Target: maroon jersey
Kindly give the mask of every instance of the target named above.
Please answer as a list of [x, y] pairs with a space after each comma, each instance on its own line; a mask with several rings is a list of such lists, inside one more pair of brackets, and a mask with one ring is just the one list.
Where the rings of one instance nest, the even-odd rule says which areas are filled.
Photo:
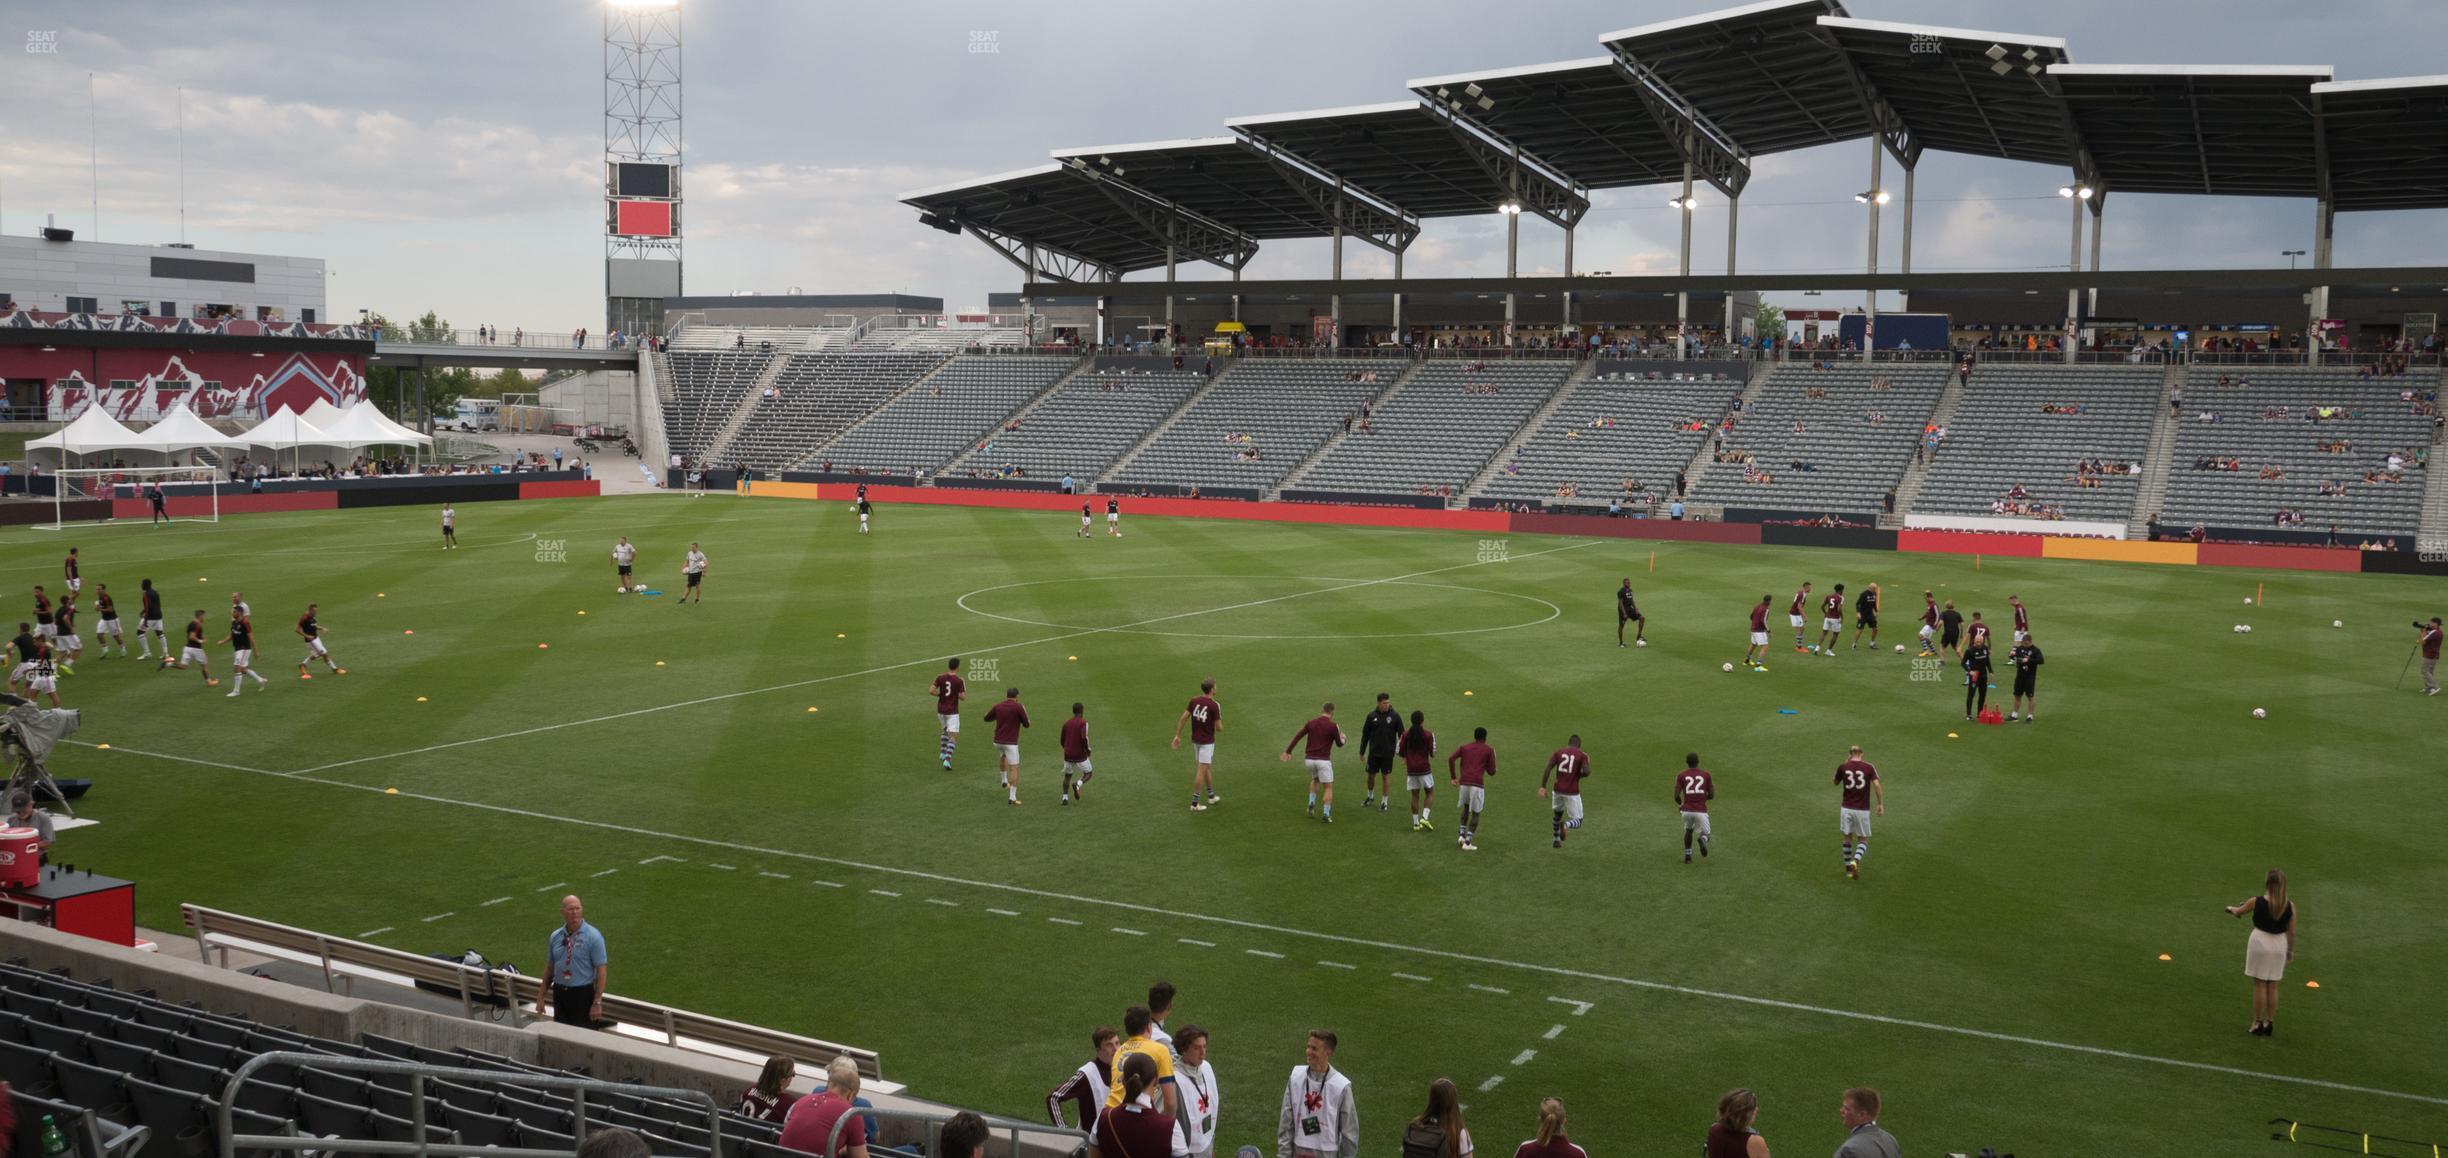
[[1926, 626], [1934, 629], [1939, 621], [1939, 613], [1937, 605], [1934, 601], [1925, 601], [1925, 607], [1922, 617], [1922, 623]]
[[1689, 768], [1676, 775], [1676, 792], [1679, 802], [1679, 811], [1697, 813], [1708, 813], [1708, 803], [1714, 796], [1713, 776], [1707, 770], [1700, 768]]
[[1554, 792], [1559, 795], [1579, 795], [1579, 782], [1590, 772], [1588, 756], [1578, 748], [1566, 747], [1557, 750], [1550, 756], [1549, 767], [1554, 771]]
[[48, 624], [52, 622], [51, 602], [46, 595], [38, 594], [35, 598], [34, 609], [37, 623]]
[[956, 715], [960, 709], [960, 700], [965, 691], [965, 682], [955, 673], [947, 671], [936, 678], [931, 689], [938, 702], [938, 713], [942, 715]]
[[1474, 741], [1458, 747], [1448, 758], [1448, 772], [1456, 778], [1459, 786], [1472, 787], [1483, 786], [1485, 777], [1496, 773], [1496, 755], [1491, 746], [1483, 742]]
[[1764, 603], [1759, 605], [1755, 605], [1750, 614], [1750, 629], [1755, 632], [1764, 632], [1767, 628], [1766, 620], [1768, 612], [1768, 605]]
[[1065, 720], [1060, 729], [1060, 741], [1063, 757], [1066, 762], [1075, 763], [1087, 761], [1091, 755], [1088, 737], [1088, 724], [1084, 717], [1075, 716]]
[[1424, 776], [1433, 774], [1433, 759], [1436, 750], [1434, 733], [1423, 726], [1408, 729], [1403, 735], [1397, 748], [1404, 761], [1407, 774]]
[[59, 635], [70, 636], [75, 635], [75, 618], [78, 611], [73, 601], [63, 600], [56, 615], [56, 627]]
[[1789, 609], [1789, 615], [1799, 616], [1805, 613], [1806, 592], [1797, 591], [1791, 602]]
[[2428, 659], [2439, 659], [2441, 653], [2443, 633], [2441, 627], [2433, 626], [2425, 629], [2420, 639], [2423, 656]]
[[1833, 619], [1842, 617], [1842, 596], [1837, 594], [1829, 594], [1822, 602], [1822, 611], [1823, 617]]
[[1212, 698], [1203, 694], [1191, 699], [1185, 707], [1189, 717], [1192, 743], [1200, 745], [1214, 744], [1216, 730], [1221, 714], [1220, 704]]
[[1842, 808], [1859, 811], [1871, 809], [1871, 787], [1878, 779], [1876, 768], [1866, 761], [1848, 760], [1837, 767], [1833, 780], [1841, 788]]
[[79, 577], [79, 564], [76, 556], [70, 555], [64, 559], [64, 572], [67, 579], [74, 580]]
[[2017, 604], [2013, 608], [2013, 620], [2014, 630], [2020, 633], [2027, 633], [2029, 628], [2028, 610], [2024, 605]]
[[97, 614], [100, 619], [109, 620], [117, 618], [114, 601], [106, 591], [97, 595]]
[[991, 706], [984, 714], [983, 718], [994, 725], [992, 742], [998, 744], [1018, 744], [1020, 730], [1030, 725], [1026, 710], [1017, 699], [1007, 698]]
[[1969, 626], [1967, 638], [1969, 645], [1973, 647], [1984, 647], [1988, 646], [1990, 634], [1989, 628], [1985, 622], [1974, 622]]
[[1344, 744], [1344, 735], [1331, 717], [1322, 714], [1304, 724], [1293, 736], [1294, 743], [1306, 741], [1305, 758], [1311, 760], [1331, 760], [1333, 749]]

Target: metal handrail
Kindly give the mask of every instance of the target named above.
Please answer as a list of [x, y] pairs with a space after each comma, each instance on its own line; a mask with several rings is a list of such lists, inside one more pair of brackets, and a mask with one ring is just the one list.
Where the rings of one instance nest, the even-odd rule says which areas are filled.
[[[518, 1147], [489, 1147], [427, 1141], [428, 1109], [425, 1081], [429, 1078], [476, 1083], [511, 1084], [529, 1088], [564, 1089], [572, 1092], [572, 1136], [582, 1142], [587, 1135], [586, 1091], [701, 1102], [708, 1116], [708, 1153], [721, 1155], [721, 1109], [705, 1091], [631, 1084], [537, 1072], [519, 1072], [444, 1066], [380, 1058], [362, 1058], [303, 1051], [275, 1051], [251, 1057], [237, 1068], [213, 1108], [220, 1158], [235, 1158], [238, 1149], [317, 1150], [465, 1158], [568, 1158], [564, 1151]], [[272, 1065], [291, 1065], [328, 1071], [404, 1075], [410, 1079], [410, 1095], [415, 1102], [411, 1141], [339, 1140], [310, 1135], [256, 1135], [234, 1133], [233, 1108], [245, 1083], [253, 1073]]]
[[[834, 1121], [821, 1154], [836, 1155], [842, 1128], [856, 1116], [922, 1123], [925, 1127], [924, 1152], [931, 1155], [940, 1153], [939, 1139], [942, 1127], [957, 1113], [897, 1108], [854, 1107]], [[1070, 1152], [1078, 1155], [1093, 1145], [1093, 1138], [1084, 1130], [1031, 1122], [988, 1114], [979, 1114], [991, 1130], [1007, 1133], [1011, 1148], [1006, 1158], [1020, 1158], [1019, 1139], [1023, 1132], [1076, 1140]]]

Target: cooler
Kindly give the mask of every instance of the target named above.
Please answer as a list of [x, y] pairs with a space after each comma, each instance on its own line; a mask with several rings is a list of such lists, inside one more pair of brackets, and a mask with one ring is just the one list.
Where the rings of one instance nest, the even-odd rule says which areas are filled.
[[33, 828], [9, 827], [0, 830], [0, 888], [24, 888], [33, 886], [39, 879], [42, 860], [42, 850], [38, 832]]

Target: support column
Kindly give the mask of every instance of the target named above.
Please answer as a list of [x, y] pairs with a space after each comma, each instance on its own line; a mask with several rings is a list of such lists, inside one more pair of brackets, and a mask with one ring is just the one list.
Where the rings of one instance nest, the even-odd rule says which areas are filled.
[[1884, 143], [1880, 135], [1874, 132], [1870, 138], [1872, 146], [1872, 164], [1870, 169], [1867, 273], [1871, 276], [1872, 284], [1868, 291], [1862, 354], [1864, 363], [1871, 361], [1875, 345], [1875, 329], [1878, 312], [1878, 292], [1875, 287], [1875, 277], [1878, 271], [1881, 207], [1878, 197], [1881, 187], [1883, 167]]
[[419, 433], [430, 435], [432, 431], [430, 408], [427, 399], [426, 376], [421, 362], [413, 371], [416, 388], [416, 414], [417, 420], [415, 426]]
[[1100, 294], [1096, 299], [1097, 320], [1096, 341], [1100, 347], [1108, 342], [1109, 328], [1108, 324], [1109, 300], [1107, 296]]
[[[1913, 221], [1917, 167], [1907, 167], [1905, 173], [1900, 244], [1900, 272], [1908, 276], [1912, 271], [1912, 247], [1914, 230]], [[1910, 312], [1909, 290], [1902, 290], [1900, 294], [1900, 312]]]
[[[1729, 278], [1737, 272], [1737, 252], [1739, 197], [1730, 197], [1728, 203], [1728, 223], [1726, 272]], [[1735, 292], [1730, 283], [1725, 292], [1724, 306], [1725, 312], [1725, 331], [1728, 343], [1733, 345], [1738, 339]]]
[[[2323, 199], [2316, 203], [2316, 235], [2313, 250], [2314, 270], [2325, 271], [2331, 267], [2332, 246], [2335, 216], [2333, 202]], [[2330, 287], [2324, 284], [2312, 287], [2306, 342], [2307, 351], [2320, 350], [2317, 322], [2329, 316]]]
[[1330, 349], [1339, 349], [1343, 339], [1340, 305], [1340, 284], [1343, 274], [1343, 230], [1340, 221], [1344, 192], [1344, 182], [1338, 178], [1336, 195], [1338, 210], [1338, 222], [1332, 231], [1332, 278], [1335, 288], [1330, 297]]
[[1176, 279], [1176, 264], [1177, 254], [1174, 246], [1168, 243], [1166, 254], [1166, 280], [1169, 287], [1165, 299], [1166, 342], [1167, 352], [1171, 352], [1175, 343], [1175, 299], [1171, 288]]
[[[1237, 322], [1242, 320], [1242, 297], [1237, 291], [1231, 295], [1231, 319]], [[1232, 270], [1232, 281], [1237, 284], [1241, 279], [1241, 270], [1237, 267]]]
[[[1680, 281], [1677, 293], [1677, 326], [1674, 358], [1679, 361], [1688, 359], [1689, 300], [1688, 283], [1691, 273], [1691, 243], [1695, 168], [1686, 149], [1678, 210], [1680, 217], [1680, 238], [1678, 272]], [[1690, 130], [1687, 125], [1687, 143]]]
[[[2089, 270], [2095, 275], [2100, 271], [2102, 243], [2101, 236], [2104, 224], [2104, 205], [2105, 189], [2095, 190], [2096, 201], [2091, 221]], [[2096, 276], [2088, 289], [2086, 316], [2093, 318], [2098, 317], [2098, 297], [2099, 291]]]
[[[1567, 337], [1578, 337], [1574, 332], [1574, 292], [1568, 288], [1561, 294], [1561, 325]], [[1564, 276], [1568, 279], [1574, 276], [1574, 249], [1575, 229], [1569, 226], [1564, 229], [1564, 256], [1563, 260]]]
[[1399, 284], [1403, 276], [1403, 250], [1397, 249], [1393, 255], [1393, 273], [1397, 286], [1392, 295], [1392, 328], [1394, 332], [1394, 339], [1399, 345], [1403, 336], [1402, 309], [1405, 295], [1400, 291]]
[[[2065, 363], [2072, 364], [2078, 360], [2079, 321], [2081, 312], [2081, 294], [2078, 288], [2069, 287], [2066, 305], [2067, 332], [2062, 335]], [[2069, 272], [2079, 274], [2081, 267], [2081, 251], [2083, 227], [2084, 199], [2079, 196], [2080, 180], [2078, 175], [2075, 183], [2078, 195], [2069, 198], [2073, 215], [2069, 255]]]

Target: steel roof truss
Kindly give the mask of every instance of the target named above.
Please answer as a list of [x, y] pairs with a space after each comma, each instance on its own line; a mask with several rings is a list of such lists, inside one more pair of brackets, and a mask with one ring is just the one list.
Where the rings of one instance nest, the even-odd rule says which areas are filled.
[[1730, 198], [1738, 198], [1750, 177], [1749, 155], [1644, 63], [1619, 47], [1609, 46], [1616, 69], [1631, 86], [1682, 159], [1692, 164], [1699, 176]]
[[1348, 236], [1396, 255], [1403, 253], [1420, 232], [1420, 220], [1406, 212], [1381, 207], [1375, 196], [1353, 196], [1349, 187], [1337, 181], [1335, 190], [1326, 189], [1327, 177], [1306, 162], [1258, 137], [1244, 136], [1244, 145], [1270, 166], [1330, 230], [1338, 227]]
[[1088, 167], [1075, 167], [1074, 171], [1094, 186], [1160, 246], [1173, 249], [1179, 257], [1207, 261], [1232, 270], [1242, 269], [1259, 249], [1259, 243], [1245, 233], [1190, 211], [1128, 183]]
[[1559, 180], [1539, 164], [1527, 163], [1518, 145], [1503, 144], [1466, 122], [1456, 110], [1446, 106], [1430, 103], [1423, 106], [1446, 127], [1461, 150], [1525, 212], [1532, 213], [1570, 231], [1590, 207], [1586, 195]]

